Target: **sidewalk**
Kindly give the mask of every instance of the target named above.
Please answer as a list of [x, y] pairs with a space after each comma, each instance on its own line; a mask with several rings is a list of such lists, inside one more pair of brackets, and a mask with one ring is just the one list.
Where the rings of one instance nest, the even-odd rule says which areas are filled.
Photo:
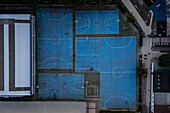
[[146, 38], [143, 38], [143, 46], [141, 50], [141, 51], [143, 55], [141, 56], [143, 56], [142, 59], [143, 57], [142, 61], [144, 62], [142, 62], [147, 69], [148, 70], [148, 74], [146, 78], [143, 79], [142, 87], [143, 89], [142, 95], [143, 95], [142, 101], [143, 100], [142, 104], [147, 106], [147, 113], [149, 113], [150, 107], [151, 96], [150, 94], [151, 88], [150, 90], [151, 86], [151, 65], [153, 58], [160, 58], [158, 57], [164, 53], [160, 53], [160, 51], [152, 51], [151, 48], [152, 43], [151, 45], [152, 40], [151, 42], [152, 39], [148, 37], [144, 37]]
[[150, 35], [152, 31], [151, 28], [153, 17], [153, 13], [151, 10], [151, 19], [149, 27], [148, 25], [147, 27], [144, 21], [137, 11], [133, 5], [130, 1], [131, 0], [121, 0], [122, 2], [126, 7], [129, 11], [135, 18], [141, 27], [145, 34], [145, 36], [146, 36]]

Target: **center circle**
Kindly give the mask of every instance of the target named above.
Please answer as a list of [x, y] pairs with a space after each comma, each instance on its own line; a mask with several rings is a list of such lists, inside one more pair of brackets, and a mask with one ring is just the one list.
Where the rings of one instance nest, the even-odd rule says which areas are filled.
[[101, 20], [97, 19], [94, 21], [94, 25], [99, 26], [101, 24]]
[[50, 43], [54, 45], [56, 45], [60, 43], [61, 39], [60, 35], [58, 35], [55, 33], [51, 35], [50, 38]]
[[120, 67], [114, 67], [112, 70], [112, 75], [116, 78], [121, 78], [123, 76], [123, 72], [124, 72], [122, 68]]

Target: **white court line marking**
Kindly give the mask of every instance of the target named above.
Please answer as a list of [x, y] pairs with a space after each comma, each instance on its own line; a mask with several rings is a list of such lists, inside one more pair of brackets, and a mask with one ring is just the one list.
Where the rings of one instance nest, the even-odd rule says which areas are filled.
[[104, 106], [105, 107], [108, 101], [112, 98], [122, 98], [126, 100], [127, 100], [128, 104], [129, 102], [130, 107], [132, 107], [131, 103], [126, 97], [120, 96], [112, 96], [110, 97], [105, 101]]
[[95, 41], [96, 43], [101, 41], [97, 40], [90, 40], [92, 39], [88, 40], [90, 39], [82, 40], [77, 40], [76, 38], [76, 42], [84, 42], [82, 43], [86, 42], [90, 43], [90, 42], [94, 43]]
[[[119, 28], [117, 26], [108, 25], [106, 26], [110, 27]], [[110, 32], [111, 32], [111, 31], [107, 30]], [[114, 32], [112, 32], [112, 33], [113, 33]]]
[[[112, 19], [108, 19], [106, 20], [105, 21], [105, 25], [117, 28], [119, 27], [115, 25], [116, 26], [112, 25], [110, 25], [109, 21]], [[111, 22], [114, 22], [114, 24], [116, 23], [120, 23], [116, 21], [118, 20], [116, 20]]]
[[84, 26], [80, 26], [77, 28], [75, 29], [80, 29], [85, 27], [89, 27], [89, 25], [82, 25]]
[[127, 45], [119, 47], [114, 47], [110, 45], [107, 41], [107, 38], [105, 38], [106, 45], [111, 48], [116, 48], [117, 49], [121, 48], [125, 48], [129, 46], [130, 45], [132, 41], [132, 36], [131, 39]]
[[42, 67], [44, 67], [44, 65], [46, 62], [49, 63], [46, 61], [53, 59], [51, 60], [58, 59], [59, 59], [65, 62], [67, 66], [66, 68], [69, 68], [69, 64], [65, 59], [58, 57], [51, 57], [47, 59], [42, 62]]
[[76, 54], [76, 56], [99, 56], [101, 54]]
[[[110, 25], [109, 22], [111, 21], [115, 23], [119, 23], [118, 20], [120, 19], [112, 20], [112, 18], [106, 20], [104, 20], [108, 22], [107, 23], [108, 27]], [[106, 23], [106, 22], [105, 21], [105, 23]]]
[[115, 19], [119, 19], [119, 16], [112, 17], [108, 18], [108, 13], [105, 18], [105, 20]]
[[[106, 22], [107, 22], [105, 19], [104, 23], [107, 30], [112, 33], [114, 34], [116, 33], [108, 29], [110, 28], [106, 27], [109, 26]], [[119, 28], [119, 26], [115, 27], [115, 28]], [[118, 22], [117, 21], [117, 23], [118, 23]], [[111, 27], [112, 27], [112, 26], [111, 25]], [[116, 30], [117, 29], [115, 29], [115, 30]]]
[[[133, 71], [123, 71], [125, 72], [121, 72], [121, 73], [132, 73], [132, 74], [137, 72]], [[120, 72], [100, 72], [101, 73], [111, 73], [109, 74], [116, 73], [120, 73]]]
[[[46, 79], [42, 81], [46, 81], [45, 83], [46, 85], [46, 89], [44, 91], [44, 88], [41, 92], [40, 90], [39, 93], [47, 93], [48, 91], [48, 78], [44, 78]], [[44, 83], [45, 82], [43, 82], [43, 83]]]
[[117, 26], [109, 25], [106, 26], [110, 27], [119, 28]]
[[[88, 71], [88, 73], [90, 68], [76, 68], [74, 69], [79, 70], [80, 73], [82, 69], [83, 70], [86, 71], [84, 72]], [[95, 71], [93, 72], [98, 72], [99, 68], [93, 67], [94, 70], [91, 72]]]
[[[98, 30], [99, 25], [101, 25], [101, 23], [102, 23], [100, 19], [96, 19], [96, 21], [95, 19], [93, 24], [97, 27], [97, 32]], [[96, 23], [97, 23], [97, 24], [96, 25]], [[98, 32], [97, 33], [98, 35]]]
[[[105, 20], [116, 19], [116, 20], [119, 19], [118, 17], [113, 17], [107, 18], [106, 16]], [[118, 21], [116, 21], [116, 22], [117, 22]]]
[[[78, 94], [81, 95], [82, 93], [81, 93], [83, 90], [76, 88], [76, 84], [79, 85], [80, 83], [83, 83], [84, 85], [83, 80], [80, 78], [79, 79], [74, 79], [74, 94]], [[81, 87], [82, 89], [85, 89]], [[75, 81], [76, 81], [76, 82]], [[83, 93], [84, 93], [84, 92]]]
[[[111, 19], [106, 17], [108, 17], [108, 15], [111, 15], [109, 14], [113, 12], [111, 11], [108, 13], [107, 14], [104, 21], [105, 26], [108, 31], [115, 34], [115, 32], [114, 32], [110, 30], [109, 30], [107, 26], [109, 26], [109, 24], [107, 24], [107, 21]], [[118, 26], [114, 28], [119, 28], [119, 22], [115, 22], [114, 24], [118, 23]], [[115, 18], [117, 17], [113, 17], [113, 19]], [[119, 20], [119, 15], [118, 18]], [[116, 20], [117, 20], [117, 19], [116, 18]], [[114, 31], [115, 31], [115, 30], [114, 29]]]
[[[38, 40], [52, 40], [49, 38], [38, 38]], [[72, 40], [72, 39], [60, 38], [60, 40]], [[51, 39], [54, 40], [59, 40], [57, 39]]]
[[[123, 76], [124, 71], [122, 67], [118, 66], [115, 66], [112, 70], [112, 75], [116, 78], [122, 78]], [[120, 69], [120, 71], [115, 73], [114, 73], [116, 69]], [[114, 75], [117, 73], [121, 74], [118, 76]]]
[[[77, 26], [77, 23], [76, 23], [76, 32], [77, 34], [82, 34], [85, 33], [89, 28], [90, 27], [90, 19], [89, 16], [86, 13], [82, 12], [81, 13], [82, 13], [87, 16], [88, 19], [88, 24], [86, 26], [88, 26], [88, 28], [82, 32], [77, 33], [77, 29], [82, 28]], [[77, 17], [76, 17], [76, 20], [77, 20]], [[80, 13], [80, 12], [79, 12]], [[84, 26], [85, 26], [85, 25]]]
[[88, 21], [88, 19], [79, 17], [76, 17], [76, 21], [78, 19], [80, 19]]
[[[61, 40], [61, 36], [56, 34], [57, 33], [54, 33], [50, 35], [50, 40], [49, 40], [52, 45], [56, 45], [60, 43], [62, 42], [60, 42]], [[52, 38], [53, 36], [56, 37], [58, 38]], [[58, 41], [56, 43], [54, 41]], [[53, 40], [53, 39], [54, 39], [55, 40]]]
[[63, 82], [62, 78], [63, 80], [63, 75], [60, 76], [62, 76], [61, 79], [60, 90], [61, 88], [60, 93], [61, 91], [60, 96], [62, 98], [63, 98], [62, 93], [63, 95], [63, 88], [62, 90], [63, 86], [63, 84], [62, 86]]
[[62, 18], [58, 19], [51, 19], [46, 17], [48, 16], [45, 16], [42, 10], [43, 9], [40, 9], [42, 14], [44, 18], [47, 18], [47, 20], [63, 20], [68, 14], [68, 10], [65, 11], [67, 12]]

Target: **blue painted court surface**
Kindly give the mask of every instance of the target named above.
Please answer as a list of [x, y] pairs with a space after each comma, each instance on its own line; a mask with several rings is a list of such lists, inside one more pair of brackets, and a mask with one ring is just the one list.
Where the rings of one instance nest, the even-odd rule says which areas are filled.
[[[103, 37], [99, 38], [89, 37], [75, 37], [75, 72], [100, 72], [100, 108], [131, 108], [136, 107], [136, 37]], [[73, 33], [72, 35], [73, 29], [72, 17], [73, 15], [72, 10], [66, 9], [47, 9], [38, 9], [37, 13], [38, 39], [38, 69], [73, 69]], [[39, 98], [55, 98], [78, 99], [84, 99], [84, 74], [39, 74]], [[76, 34], [119, 34], [119, 12], [114, 10], [94, 10], [92, 11], [75, 11], [76, 21]]]
[[100, 48], [99, 46], [100, 42], [99, 38], [86, 38], [80, 37], [82, 38], [76, 38], [76, 63], [75, 68], [76, 72], [99, 72], [99, 62]]
[[84, 75], [82, 74], [39, 74], [39, 97], [42, 98], [58, 98], [75, 99], [80, 99], [84, 98]]
[[76, 11], [76, 34], [118, 34], [119, 32], [119, 12], [115, 10], [96, 10], [94, 11]]
[[111, 38], [107, 37], [109, 38], [101, 38], [101, 64], [100, 83], [100, 103], [102, 108], [121, 108], [136, 107], [136, 57], [136, 37], [121, 37]]
[[72, 50], [72, 10], [64, 9], [38, 9], [37, 14], [38, 20], [37, 18], [38, 34], [38, 68], [41, 69], [72, 69], [72, 63], [73, 59]]

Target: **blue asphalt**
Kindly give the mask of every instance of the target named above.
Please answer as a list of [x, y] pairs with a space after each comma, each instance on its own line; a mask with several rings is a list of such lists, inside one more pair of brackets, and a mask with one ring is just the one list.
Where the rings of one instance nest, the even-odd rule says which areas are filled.
[[119, 32], [119, 12], [115, 10], [96, 10], [94, 11], [76, 11], [76, 34], [118, 34]]
[[76, 38], [76, 63], [75, 68], [76, 72], [99, 72], [99, 60], [100, 50], [99, 43], [100, 45], [99, 40], [100, 42], [99, 38], [84, 38], [80, 37], [82, 38]]
[[136, 107], [135, 103], [136, 101], [136, 37], [117, 37], [115, 38], [101, 38], [101, 66], [100, 85], [100, 98], [101, 108], [121, 108]]
[[39, 74], [39, 98], [53, 98], [53, 99], [57, 98], [74, 99], [80, 99], [84, 98], [84, 75], [82, 74]]
[[164, 0], [156, 0], [150, 7], [150, 8], [153, 12], [155, 17], [158, 22], [166, 22], [167, 21], [166, 12], [166, 5]]
[[72, 69], [72, 60], [73, 62], [72, 47], [72, 10], [62, 9], [38, 9], [37, 14], [38, 20], [37, 18], [38, 40], [38, 69]]

